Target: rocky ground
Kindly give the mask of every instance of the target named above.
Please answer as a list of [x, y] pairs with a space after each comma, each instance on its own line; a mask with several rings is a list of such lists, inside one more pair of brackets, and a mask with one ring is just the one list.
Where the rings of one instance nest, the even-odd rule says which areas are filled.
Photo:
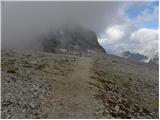
[[103, 58], [97, 58], [94, 62], [94, 66], [93, 64], [92, 70], [95, 74], [90, 78], [97, 80], [96, 84], [92, 82], [90, 84], [96, 88], [97, 89], [97, 93], [95, 96], [96, 99], [100, 100], [105, 107], [105, 109], [104, 110], [100, 110], [99, 115], [100, 115], [105, 118], [118, 118], [122, 119], [127, 118], [139, 118], [143, 119], [150, 118], [158, 118], [158, 110], [159, 102], [158, 97], [159, 99], [158, 88], [158, 72], [157, 68], [155, 68], [143, 66], [139, 64], [134, 64], [131, 62], [124, 59], [119, 59], [112, 56], [108, 56]]
[[68, 55], [62, 55], [44, 52], [37, 52], [29, 50], [2, 50], [1, 73], [2, 76], [1, 81], [1, 117], [4, 118], [158, 118], [159, 101], [158, 84], [158, 66], [154, 67], [132, 62], [122, 58], [110, 55], [91, 57]]

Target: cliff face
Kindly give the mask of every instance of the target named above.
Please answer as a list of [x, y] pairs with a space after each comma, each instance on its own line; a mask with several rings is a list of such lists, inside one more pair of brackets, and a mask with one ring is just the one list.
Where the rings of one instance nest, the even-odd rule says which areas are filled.
[[75, 26], [77, 27], [66, 27], [60, 28], [51, 32], [44, 38], [43, 43], [43, 49], [44, 51], [53, 52], [57, 50], [58, 49], [66, 49], [68, 51], [79, 51], [83, 52], [92, 51], [99, 53], [100, 52], [105, 53], [105, 51], [99, 44], [97, 38], [96, 33], [92, 32], [94, 31], [88, 30], [83, 28], [78, 26], [79, 27]]

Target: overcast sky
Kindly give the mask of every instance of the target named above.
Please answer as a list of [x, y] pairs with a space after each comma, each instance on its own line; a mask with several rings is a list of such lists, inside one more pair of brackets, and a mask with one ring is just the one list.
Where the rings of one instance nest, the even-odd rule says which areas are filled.
[[24, 48], [31, 40], [37, 39], [37, 35], [46, 33], [51, 29], [55, 28], [60, 25], [68, 24], [72, 25], [73, 23], [81, 25], [96, 32], [98, 37], [99, 42], [108, 52], [116, 54], [125, 50], [136, 51], [143, 53], [148, 53], [148, 51], [158, 51], [158, 24], [159, 6], [157, 1], [151, 2], [119, 2], [117, 1], [113, 2], [109, 1], [101, 2], [61, 2], [35, 2], [31, 2], [2, 2], [2, 48], [17, 47]]

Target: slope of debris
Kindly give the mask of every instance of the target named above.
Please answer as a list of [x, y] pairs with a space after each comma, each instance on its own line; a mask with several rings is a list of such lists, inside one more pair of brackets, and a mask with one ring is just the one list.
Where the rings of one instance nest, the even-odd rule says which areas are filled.
[[99, 115], [100, 115], [105, 118], [118, 118], [122, 119], [127, 118], [144, 118], [142, 119], [158, 118], [159, 116], [159, 106], [159, 95], [158, 90], [159, 92], [158, 85], [158, 64], [156, 70], [155, 67], [151, 68], [151, 66], [143, 66], [126, 60], [118, 57], [114, 58], [113, 56], [108, 56], [101, 59], [102, 58], [97, 58], [94, 63], [92, 71], [95, 73], [91, 78], [98, 81], [95, 83], [91, 82], [90, 84], [96, 88], [97, 90], [97, 94], [95, 94], [95, 98], [101, 101], [105, 108], [104, 110], [100, 110]]
[[158, 90], [158, 66], [147, 66], [144, 64], [133, 62], [123, 58], [107, 54], [89, 55], [82, 54], [82, 56], [76, 53], [51, 53], [26, 50], [17, 50], [2, 50], [1, 73], [2, 73], [1, 86], [1, 117], [4, 118], [72, 118], [158, 118], [159, 95]]
[[70, 58], [66, 56], [62, 57], [47, 53], [29, 51], [21, 50], [2, 50], [2, 65], [1, 63], [2, 68], [1, 91], [2, 91], [1, 95], [2, 99], [1, 103], [2, 105], [1, 117], [4, 118], [47, 118], [48, 110], [47, 106], [49, 103], [49, 97], [54, 93], [53, 88], [53, 82], [64, 77], [72, 70], [70, 66], [73, 66], [76, 60], [76, 58]]

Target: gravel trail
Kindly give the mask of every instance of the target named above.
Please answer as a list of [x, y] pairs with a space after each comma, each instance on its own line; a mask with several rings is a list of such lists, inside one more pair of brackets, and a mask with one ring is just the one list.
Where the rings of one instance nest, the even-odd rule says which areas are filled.
[[98, 102], [95, 100], [94, 95], [95, 94], [93, 89], [89, 86], [88, 82], [91, 82], [90, 75], [90, 70], [92, 66], [93, 59], [88, 58], [84, 57], [81, 57], [78, 61], [74, 68], [73, 72], [69, 73], [63, 82], [58, 84], [57, 85], [55, 91], [54, 89], [55, 93], [54, 97], [56, 97], [54, 100], [58, 98], [59, 100], [60, 101], [55, 104], [54, 110], [52, 107], [52, 111], [50, 117], [51, 118], [96, 118], [96, 116], [95, 112], [98, 108]]

